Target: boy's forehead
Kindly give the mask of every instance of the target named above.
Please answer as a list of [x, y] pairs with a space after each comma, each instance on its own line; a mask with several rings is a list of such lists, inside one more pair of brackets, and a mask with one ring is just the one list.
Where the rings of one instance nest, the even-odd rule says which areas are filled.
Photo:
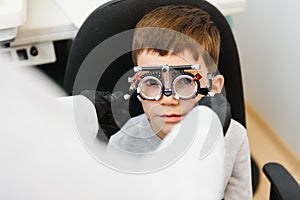
[[162, 56], [160, 56], [158, 52], [152, 51], [147, 51], [145, 50], [139, 54], [137, 58], [137, 65], [140, 66], [161, 66], [165, 64], [167, 64], [170, 66], [189, 65], [200, 64], [201, 68], [201, 70], [207, 70], [205, 64], [203, 57], [200, 55], [198, 60], [194, 60], [192, 54], [187, 50], [179, 54], [172, 54], [172, 53]]
[[189, 65], [196, 64], [197, 62], [189, 56], [187, 52], [178, 54], [174, 54], [170, 53], [166, 55], [162, 56], [158, 54], [160, 53], [153, 51], [146, 51], [146, 50], [142, 52], [137, 56], [137, 64], [140, 66], [157, 66], [165, 64], [168, 64], [169, 66], [174, 65]]

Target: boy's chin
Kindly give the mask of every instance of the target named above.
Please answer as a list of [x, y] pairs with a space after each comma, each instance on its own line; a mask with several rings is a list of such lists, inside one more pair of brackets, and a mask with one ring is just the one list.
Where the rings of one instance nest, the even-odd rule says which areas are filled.
[[163, 138], [168, 135], [171, 131], [173, 128], [175, 124], [168, 124], [164, 126], [161, 130], [157, 132], [157, 136], [161, 138], [161, 139], [165, 139]]

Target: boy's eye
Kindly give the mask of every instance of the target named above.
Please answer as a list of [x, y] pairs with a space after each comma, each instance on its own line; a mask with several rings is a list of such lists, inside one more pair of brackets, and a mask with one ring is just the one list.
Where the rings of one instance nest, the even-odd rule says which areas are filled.
[[183, 87], [191, 85], [193, 85], [193, 79], [185, 76], [186, 77], [178, 77], [178, 78], [174, 80], [174, 84], [176, 84], [178, 86]]
[[186, 84], [187, 85], [191, 84], [192, 80], [188, 78], [184, 78], [180, 79], [181, 84]]
[[149, 79], [145, 81], [144, 84], [146, 84], [150, 86], [160, 85], [160, 84], [157, 80], [153, 79]]

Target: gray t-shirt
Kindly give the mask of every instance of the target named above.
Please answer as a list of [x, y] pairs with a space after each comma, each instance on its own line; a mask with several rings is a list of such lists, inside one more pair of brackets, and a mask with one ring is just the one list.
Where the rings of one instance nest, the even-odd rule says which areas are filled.
[[110, 138], [109, 145], [113, 145], [125, 151], [136, 153], [148, 153], [156, 150], [159, 146], [162, 140], [155, 134], [150, 126], [150, 125], [145, 114], [135, 117], [131, 118], [121, 129], [120, 131], [115, 134]]

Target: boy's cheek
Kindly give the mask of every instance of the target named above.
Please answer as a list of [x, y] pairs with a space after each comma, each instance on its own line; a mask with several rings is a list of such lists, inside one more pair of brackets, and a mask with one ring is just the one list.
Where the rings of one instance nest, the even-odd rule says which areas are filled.
[[164, 110], [163, 109], [157, 101], [149, 101], [143, 100], [141, 101], [144, 112], [149, 116], [147, 117], [151, 117], [151, 116], [159, 113], [163, 113]]
[[153, 117], [148, 120], [150, 120], [150, 124], [154, 132], [157, 133], [161, 132], [165, 125], [165, 122], [162, 120], [156, 117]]
[[196, 103], [197, 105], [198, 101], [200, 101], [203, 96], [204, 95], [197, 95], [194, 99], [186, 100], [182, 100], [181, 104], [182, 110], [188, 111], [192, 111], [191, 110], [195, 105]]

